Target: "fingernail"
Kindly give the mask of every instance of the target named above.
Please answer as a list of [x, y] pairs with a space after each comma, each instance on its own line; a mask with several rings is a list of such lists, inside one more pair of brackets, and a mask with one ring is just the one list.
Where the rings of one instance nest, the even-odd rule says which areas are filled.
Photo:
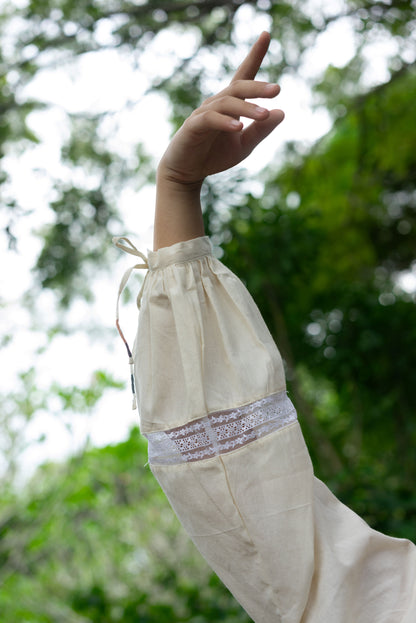
[[270, 91], [275, 91], [276, 89], [279, 85], [272, 83], [270, 83], [265, 87], [266, 91], [272, 92]]
[[268, 112], [267, 109], [259, 106], [256, 106], [255, 111], [256, 109], [256, 112], [263, 114], [266, 112]]

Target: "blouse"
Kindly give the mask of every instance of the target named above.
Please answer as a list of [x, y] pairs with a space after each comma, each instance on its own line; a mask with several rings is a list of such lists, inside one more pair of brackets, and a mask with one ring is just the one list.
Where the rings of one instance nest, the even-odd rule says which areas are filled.
[[134, 367], [141, 431], [148, 440], [149, 465], [178, 517], [197, 548], [255, 623], [416, 623], [416, 547], [408, 540], [388, 537], [370, 528], [358, 515], [341, 503], [315, 475], [293, 404], [287, 394], [282, 359], [258, 309], [243, 283], [213, 255], [210, 240], [205, 236], [148, 253], [147, 259], [126, 239], [115, 239], [116, 245], [134, 255], [141, 255], [148, 270], [140, 296], [141, 306], [138, 330], [131, 358]]

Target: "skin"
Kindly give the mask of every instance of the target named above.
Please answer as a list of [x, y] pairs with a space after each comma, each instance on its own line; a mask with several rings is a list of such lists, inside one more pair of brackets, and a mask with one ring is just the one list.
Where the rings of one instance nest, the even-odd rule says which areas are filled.
[[[206, 100], [190, 116], [172, 139], [158, 166], [154, 239], [154, 250], [204, 235], [200, 198], [201, 185], [207, 176], [229, 169], [244, 160], [266, 136], [270, 134], [284, 118], [283, 110], [276, 109], [268, 110], [244, 100], [259, 98], [275, 98], [280, 91], [279, 85], [254, 80], [270, 44], [270, 35], [263, 31], [238, 69], [228, 87]], [[252, 123], [244, 129], [240, 117], [252, 119]]]

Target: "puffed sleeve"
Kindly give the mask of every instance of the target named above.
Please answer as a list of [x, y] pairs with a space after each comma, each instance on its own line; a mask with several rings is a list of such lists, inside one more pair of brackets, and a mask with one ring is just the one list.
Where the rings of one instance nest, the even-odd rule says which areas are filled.
[[213, 255], [210, 240], [206, 236], [148, 253], [148, 271], [143, 290], [138, 331], [133, 354], [141, 430], [149, 442], [149, 464], [185, 529], [206, 560], [256, 623], [403, 623], [404, 617], [416, 612], [415, 596], [416, 568], [415, 547], [408, 541], [390, 538], [370, 529], [361, 519], [337, 500], [322, 482], [316, 479], [294, 408], [286, 392], [282, 359], [259, 311], [243, 283]]

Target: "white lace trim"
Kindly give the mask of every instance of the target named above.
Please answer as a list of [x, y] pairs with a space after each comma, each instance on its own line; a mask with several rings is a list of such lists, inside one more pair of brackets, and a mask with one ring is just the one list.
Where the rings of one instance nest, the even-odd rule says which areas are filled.
[[184, 425], [169, 430], [145, 434], [148, 440], [149, 462], [153, 464], [173, 464], [201, 460], [229, 452], [267, 435], [294, 422], [297, 418], [295, 408], [285, 392], [280, 392], [266, 397], [241, 407], [213, 413]]

